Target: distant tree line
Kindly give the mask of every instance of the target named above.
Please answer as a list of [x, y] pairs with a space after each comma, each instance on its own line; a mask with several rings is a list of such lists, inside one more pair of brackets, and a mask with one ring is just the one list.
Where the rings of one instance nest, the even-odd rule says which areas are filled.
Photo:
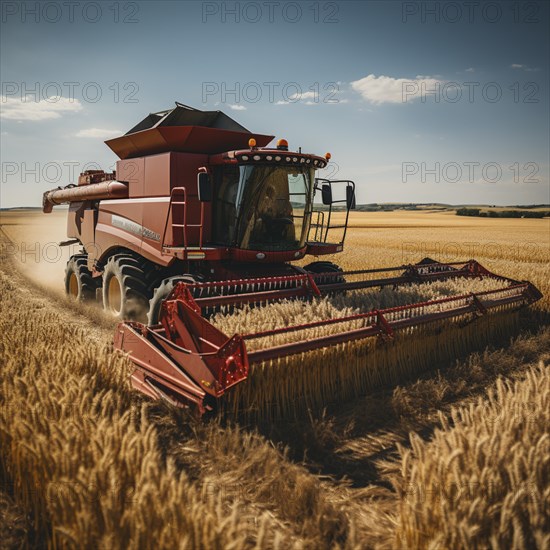
[[456, 214], [460, 216], [486, 217], [495, 218], [541, 218], [550, 216], [550, 211], [533, 211], [511, 210], [501, 210], [503, 211], [492, 210], [484, 211], [478, 208], [460, 208], [456, 210]]

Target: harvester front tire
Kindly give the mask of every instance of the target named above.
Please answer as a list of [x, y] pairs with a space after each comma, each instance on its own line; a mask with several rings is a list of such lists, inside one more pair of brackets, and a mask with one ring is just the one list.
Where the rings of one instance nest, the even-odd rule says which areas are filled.
[[122, 320], [128, 320], [146, 322], [149, 299], [149, 293], [146, 281], [146, 274], [140, 263], [131, 255], [117, 254], [108, 259], [103, 274], [103, 285], [102, 290], [103, 306], [105, 310]]
[[99, 286], [101, 278], [93, 278], [87, 266], [87, 259], [86, 255], [74, 255], [68, 260], [65, 272], [65, 291], [68, 296], [79, 302], [95, 301], [96, 297], [96, 290]]
[[322, 284], [341, 283], [345, 282], [345, 278], [341, 275], [336, 275], [337, 274], [341, 274], [343, 271], [341, 267], [334, 263], [329, 261], [316, 261], [304, 266], [305, 270], [313, 274], [328, 273], [335, 273], [335, 275], [321, 278], [316, 278], [317, 284]]
[[148, 326], [153, 326], [159, 323], [159, 319], [162, 302], [166, 299], [177, 283], [181, 282], [188, 283], [193, 283], [197, 281], [192, 275], [177, 275], [175, 276], [169, 277], [163, 280], [158, 287], [154, 290], [153, 295], [149, 303], [148, 322]]

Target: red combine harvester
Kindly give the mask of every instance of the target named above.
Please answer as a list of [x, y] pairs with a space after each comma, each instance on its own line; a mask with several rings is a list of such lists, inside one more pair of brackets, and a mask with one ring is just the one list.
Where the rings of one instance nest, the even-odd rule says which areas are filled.
[[[482, 316], [489, 311], [515, 308], [537, 301], [542, 295], [533, 285], [492, 274], [474, 261], [444, 264], [427, 259], [415, 265], [345, 272], [331, 261], [315, 261], [302, 267], [290, 263], [309, 255], [317, 257], [342, 252], [350, 210], [355, 207], [355, 186], [352, 181], [315, 178], [316, 170], [324, 168], [331, 157], [289, 151], [287, 141], [280, 139], [275, 147], [267, 147], [274, 136], [253, 134], [221, 112], [205, 112], [176, 103], [176, 108], [150, 115], [123, 136], [105, 142], [120, 157], [115, 172], [89, 171], [82, 174], [77, 184], [44, 193], [43, 212], [51, 212], [54, 205], [69, 203], [67, 236], [83, 245], [82, 253], [71, 257], [67, 265], [65, 283], [67, 293], [79, 300], [96, 300], [122, 320], [115, 332], [115, 347], [127, 353], [136, 366], [132, 378], [134, 386], [153, 398], [164, 398], [179, 405], [195, 405], [200, 413], [214, 409], [217, 401], [229, 388], [247, 379], [250, 364], [378, 335], [392, 336], [395, 331], [451, 319]], [[287, 326], [260, 333], [225, 335], [208, 320], [212, 312], [248, 304], [257, 306], [285, 299], [311, 299], [329, 293], [459, 278], [491, 278], [500, 281], [499, 289], [294, 326]], [[318, 326], [343, 324], [360, 319], [361, 328], [247, 352], [247, 340], [305, 330]]]

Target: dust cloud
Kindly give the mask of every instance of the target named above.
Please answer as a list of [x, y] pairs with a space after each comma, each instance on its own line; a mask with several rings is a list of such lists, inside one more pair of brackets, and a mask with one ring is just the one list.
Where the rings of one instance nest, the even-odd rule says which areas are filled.
[[66, 232], [67, 214], [66, 209], [56, 209], [50, 214], [45, 214], [37, 210], [13, 210], [0, 212], [0, 227], [9, 240], [3, 239], [2, 246], [6, 255], [12, 257], [23, 274], [39, 284], [60, 294], [64, 294], [64, 277], [66, 264], [71, 255], [79, 253], [82, 247], [78, 244], [61, 247], [58, 243], [67, 240]]

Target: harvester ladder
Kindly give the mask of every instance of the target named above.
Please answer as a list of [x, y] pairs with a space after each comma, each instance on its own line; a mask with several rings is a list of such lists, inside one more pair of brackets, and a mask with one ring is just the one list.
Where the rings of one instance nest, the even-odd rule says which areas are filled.
[[[187, 193], [185, 187], [174, 187], [171, 191], [167, 214], [161, 244], [161, 250], [164, 252], [171, 249], [183, 247], [185, 251], [189, 248], [188, 243], [188, 228], [199, 228], [199, 244], [198, 249], [202, 250], [203, 240], [204, 214], [204, 203], [201, 201], [200, 223], [196, 224], [191, 224], [187, 223], [188, 218], [187, 213]], [[170, 223], [172, 236], [171, 244], [166, 244], [166, 235]]]

